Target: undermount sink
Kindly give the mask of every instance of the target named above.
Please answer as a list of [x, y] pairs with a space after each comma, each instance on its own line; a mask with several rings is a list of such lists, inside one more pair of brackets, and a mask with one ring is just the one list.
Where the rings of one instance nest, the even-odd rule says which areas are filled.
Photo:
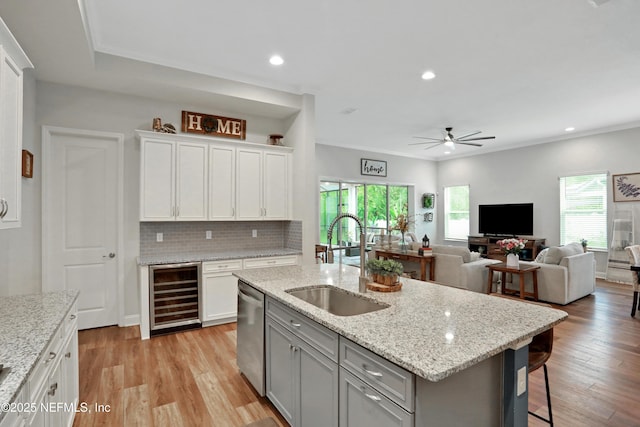
[[364, 298], [335, 287], [329, 286], [320, 286], [322, 287], [302, 288], [287, 290], [287, 293], [326, 311], [337, 316], [350, 316], [368, 313], [384, 309], [389, 307], [389, 305]]

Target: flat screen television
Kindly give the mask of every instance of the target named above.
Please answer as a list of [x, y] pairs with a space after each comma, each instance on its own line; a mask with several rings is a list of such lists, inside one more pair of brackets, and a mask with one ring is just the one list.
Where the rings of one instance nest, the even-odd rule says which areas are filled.
[[523, 203], [521, 204], [503, 204], [479, 205], [479, 233], [487, 235], [533, 235], [533, 203]]

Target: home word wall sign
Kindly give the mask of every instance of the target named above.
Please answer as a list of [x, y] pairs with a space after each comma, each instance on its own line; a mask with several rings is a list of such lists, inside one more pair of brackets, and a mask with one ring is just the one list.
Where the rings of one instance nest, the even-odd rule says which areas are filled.
[[376, 160], [361, 158], [361, 175], [379, 176], [386, 177], [387, 175], [387, 162], [385, 161]]
[[182, 111], [182, 132], [190, 133], [203, 134], [209, 136], [213, 136], [244, 140], [246, 137], [246, 121], [241, 119], [232, 118], [186, 111]]

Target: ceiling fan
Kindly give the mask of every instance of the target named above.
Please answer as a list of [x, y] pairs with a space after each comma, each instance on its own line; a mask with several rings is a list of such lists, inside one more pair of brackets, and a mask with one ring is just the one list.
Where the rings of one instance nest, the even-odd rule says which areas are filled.
[[474, 132], [457, 137], [452, 134], [453, 127], [447, 127], [443, 138], [433, 138], [417, 136], [413, 138], [430, 140], [425, 142], [410, 143], [409, 145], [434, 144], [432, 146], [425, 148], [425, 150], [433, 148], [443, 144], [448, 148], [455, 151], [455, 144], [467, 145], [472, 146], [481, 147], [482, 144], [471, 142], [472, 141], [495, 139], [495, 136], [470, 138], [473, 136], [480, 134], [481, 131]]

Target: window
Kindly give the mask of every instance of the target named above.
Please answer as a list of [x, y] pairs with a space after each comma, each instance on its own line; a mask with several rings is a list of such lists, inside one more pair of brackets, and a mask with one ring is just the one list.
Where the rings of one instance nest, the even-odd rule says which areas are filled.
[[453, 186], [444, 188], [444, 207], [445, 211], [444, 238], [450, 240], [462, 240], [467, 239], [469, 232], [469, 185], [462, 186]]
[[[357, 183], [331, 182], [321, 182], [320, 189], [320, 242], [327, 244], [327, 230], [330, 223], [339, 213], [351, 213], [366, 221], [365, 225], [367, 234], [385, 234], [390, 224], [394, 222], [400, 213], [406, 213], [408, 204], [409, 186], [380, 185]], [[351, 242], [359, 240], [357, 233], [356, 223], [352, 221], [344, 221], [343, 225], [338, 225], [333, 234], [333, 243], [342, 242]]]
[[573, 242], [580, 242], [582, 238], [587, 240], [589, 248], [602, 249], [607, 249], [607, 173], [600, 174], [580, 175], [560, 177], [560, 241], [562, 245]]

